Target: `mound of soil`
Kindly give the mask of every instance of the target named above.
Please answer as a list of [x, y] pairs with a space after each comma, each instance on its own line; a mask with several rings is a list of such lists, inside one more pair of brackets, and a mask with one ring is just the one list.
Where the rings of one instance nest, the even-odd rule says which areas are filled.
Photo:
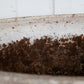
[[56, 39], [53, 42], [52, 39], [46, 36], [44, 37], [46, 38], [36, 39], [32, 45], [31, 46], [30, 41], [28, 38], [24, 38], [19, 41], [14, 42], [7, 44], [9, 45], [3, 44], [3, 48], [0, 51], [0, 69], [1, 71], [16, 72], [24, 73], [35, 74], [55, 75], [72, 75], [76, 76], [77, 75], [82, 76], [80, 75], [84, 76], [84, 36], [82, 35], [78, 36], [74, 36], [71, 38], [66, 38], [68, 39], [61, 38], [60, 40]]

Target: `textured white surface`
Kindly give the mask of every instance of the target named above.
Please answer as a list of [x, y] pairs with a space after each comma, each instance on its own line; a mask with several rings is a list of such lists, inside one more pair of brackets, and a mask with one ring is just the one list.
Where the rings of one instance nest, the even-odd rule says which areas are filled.
[[40, 76], [42, 75], [38, 76], [36, 75], [22, 74], [11, 73], [5, 72], [0, 72], [0, 83], [3, 84], [84, 84], [84, 77], [70, 77], [66, 76], [68, 77], [64, 76], [42, 76], [44, 75]]
[[[30, 38], [31, 42], [33, 42], [33, 40], [37, 38], [41, 38], [41, 36], [50, 36], [55, 38], [55, 36], [58, 36], [59, 38], [66, 34], [67, 37], [67, 34], [75, 35], [76, 34], [81, 35], [79, 34], [84, 34], [84, 17], [61, 17], [62, 18], [54, 16], [50, 16], [48, 17], [43, 17], [45, 18], [37, 17], [36, 19], [31, 17], [31, 19], [21, 20], [15, 22], [5, 23], [0, 23], [0, 44], [5, 43], [10, 43], [8, 42], [19, 40], [23, 38], [24, 37]], [[70, 23], [66, 23], [67, 20]], [[55, 22], [58, 21], [58, 23]], [[11, 28], [14, 27], [14, 29]]]

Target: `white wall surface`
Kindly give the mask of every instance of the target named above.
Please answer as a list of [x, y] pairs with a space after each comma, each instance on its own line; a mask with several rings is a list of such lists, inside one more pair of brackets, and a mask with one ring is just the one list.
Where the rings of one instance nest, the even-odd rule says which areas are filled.
[[17, 4], [18, 2], [17, 11], [17, 15], [18, 17], [21, 16], [19, 17], [26, 16], [35, 16], [40, 15], [38, 16], [43, 15], [51, 15], [52, 13], [52, 0], [18, 0]]
[[72, 7], [73, 13], [84, 13], [84, 0], [72, 0], [72, 4], [73, 2]]
[[55, 14], [71, 14], [72, 12], [72, 0], [55, 0]]
[[84, 13], [84, 0], [55, 0], [55, 14], [67, 14], [80, 13]]
[[52, 15], [53, 13], [56, 14], [67, 14], [80, 13], [84, 13], [84, 0], [0, 0], [0, 19], [7, 18], [17, 17], [32, 16], [48, 15]]
[[14, 0], [0, 0], [0, 19], [7, 18], [16, 17], [16, 1]]

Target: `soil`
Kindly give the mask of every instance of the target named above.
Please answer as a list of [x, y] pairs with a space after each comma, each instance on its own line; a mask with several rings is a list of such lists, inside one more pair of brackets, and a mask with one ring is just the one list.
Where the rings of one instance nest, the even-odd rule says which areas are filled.
[[[84, 36], [82, 35], [78, 36], [74, 36], [71, 38], [65, 38], [67, 39], [61, 38], [60, 40], [56, 39], [54, 41], [49, 37], [46, 36], [40, 39], [36, 39], [32, 45], [30, 43], [30, 39], [26, 38], [24, 38], [19, 41], [9, 43], [8, 45], [4, 44], [2, 45], [3, 47], [0, 51], [0, 70], [3, 71], [13, 72], [26, 73], [30, 74], [47, 75], [61, 75], [78, 76], [84, 76]], [[73, 41], [68, 41], [71, 40]]]

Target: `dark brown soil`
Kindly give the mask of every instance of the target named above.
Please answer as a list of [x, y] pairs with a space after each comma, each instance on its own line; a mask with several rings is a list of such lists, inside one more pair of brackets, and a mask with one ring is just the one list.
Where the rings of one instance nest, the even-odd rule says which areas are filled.
[[[24, 38], [19, 41], [14, 42], [10, 43], [7, 45], [3, 44], [3, 48], [4, 49], [0, 50], [0, 69], [1, 71], [18, 72], [24, 73], [35, 74], [57, 75], [71, 75], [78, 76], [76, 75], [83, 76], [84, 76], [84, 36], [82, 35], [78, 36], [74, 36], [71, 38], [69, 38], [74, 42], [66, 42], [70, 39], [64, 39], [65, 38], [60, 39], [60, 42], [59, 42], [56, 38], [53, 42], [50, 37], [49, 39], [46, 35], [45, 38], [37, 39], [35, 40], [33, 45], [30, 44], [29, 39], [25, 38]], [[62, 42], [62, 44], [60, 43], [61, 42]]]

